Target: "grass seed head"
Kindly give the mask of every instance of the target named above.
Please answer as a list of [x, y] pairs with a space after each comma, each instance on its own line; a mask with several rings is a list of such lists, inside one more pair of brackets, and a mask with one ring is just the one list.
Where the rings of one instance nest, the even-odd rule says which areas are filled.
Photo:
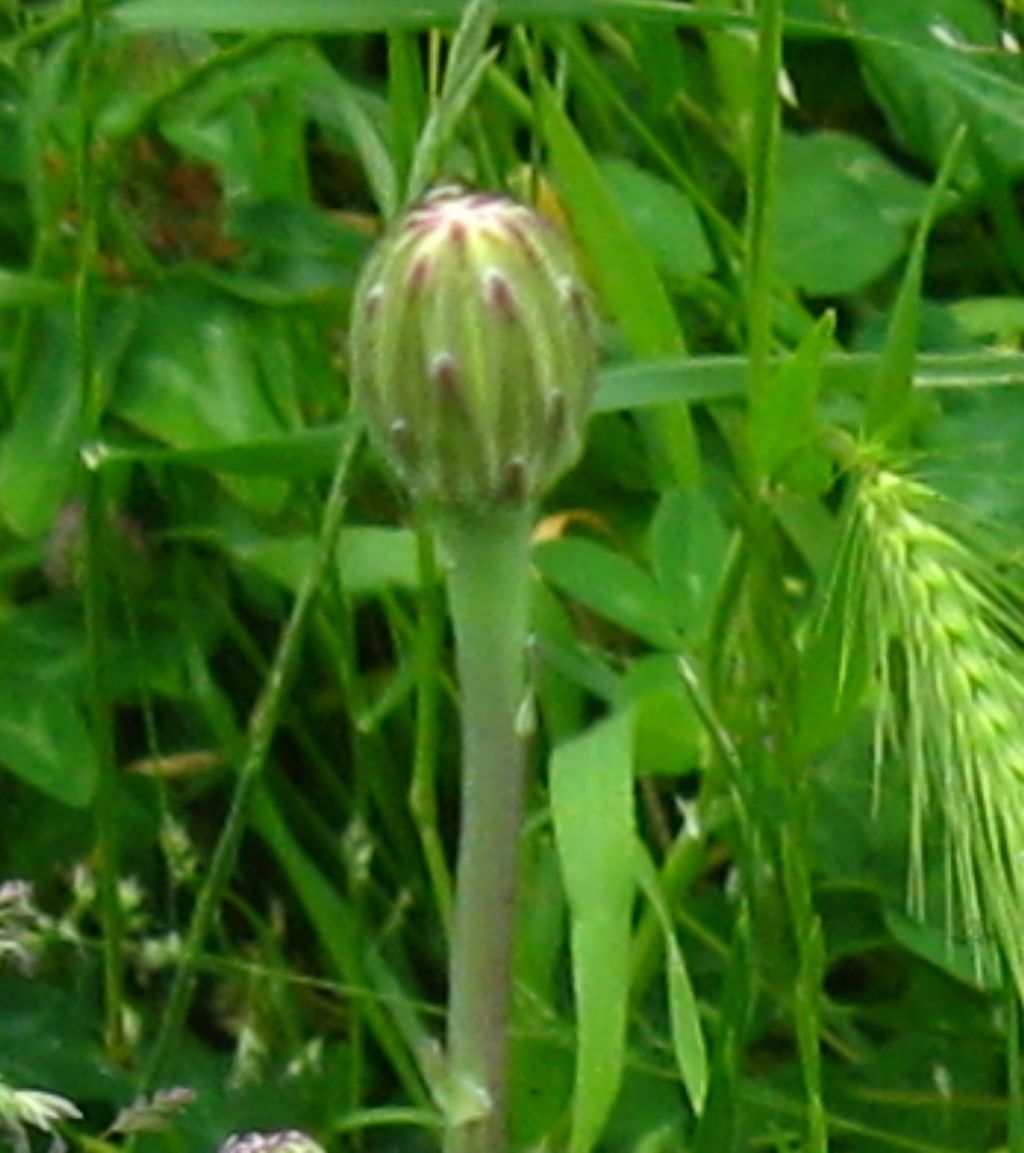
[[1024, 738], [1018, 718], [1024, 717], [1024, 651], [1015, 638], [1024, 635], [1015, 597], [995, 557], [966, 518], [927, 487], [890, 469], [866, 470], [853, 496], [846, 554], [859, 611], [851, 610], [851, 628], [861, 628], [878, 681], [880, 738], [875, 748], [892, 747], [901, 754], [910, 775], [911, 820], [909, 901], [918, 913], [925, 907], [925, 847], [933, 818], [940, 816], [945, 846], [945, 871], [952, 884], [947, 903], [950, 931], [959, 930], [976, 946], [980, 964], [991, 957], [990, 943], [995, 940], [1022, 996], [1024, 992], [1024, 871]]

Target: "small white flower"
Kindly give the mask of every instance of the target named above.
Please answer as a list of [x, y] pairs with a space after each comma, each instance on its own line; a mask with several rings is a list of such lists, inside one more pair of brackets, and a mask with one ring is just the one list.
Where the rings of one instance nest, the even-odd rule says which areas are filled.
[[311, 1138], [297, 1130], [284, 1130], [273, 1132], [253, 1132], [230, 1135], [220, 1148], [218, 1153], [323, 1153], [322, 1148]]
[[75, 1104], [67, 1098], [46, 1091], [26, 1089], [14, 1089], [0, 1082], [0, 1124], [17, 1136], [24, 1137], [24, 1127], [28, 1126], [49, 1133], [54, 1133], [54, 1127], [58, 1122], [81, 1119], [82, 1114]]

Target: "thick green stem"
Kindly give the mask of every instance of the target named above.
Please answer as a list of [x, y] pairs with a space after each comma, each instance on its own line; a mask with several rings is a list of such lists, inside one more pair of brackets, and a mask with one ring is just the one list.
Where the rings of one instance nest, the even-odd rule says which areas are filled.
[[525, 649], [528, 615], [530, 509], [492, 511], [478, 516], [445, 516], [439, 535], [449, 567], [448, 587], [455, 632], [463, 727], [462, 808], [450, 974], [448, 1031], [449, 1093], [445, 1153], [503, 1153], [506, 1147], [507, 1025], [526, 738], [521, 720], [526, 699]]

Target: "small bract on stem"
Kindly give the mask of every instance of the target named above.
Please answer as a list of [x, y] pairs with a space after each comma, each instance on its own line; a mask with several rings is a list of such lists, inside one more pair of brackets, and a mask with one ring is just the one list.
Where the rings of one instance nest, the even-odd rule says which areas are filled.
[[431, 193], [386, 235], [368, 262], [354, 300], [351, 340], [351, 375], [355, 401], [366, 416], [371, 438], [436, 531], [448, 571], [448, 593], [455, 634], [462, 715], [461, 825], [450, 963], [447, 1076], [437, 1092], [445, 1113], [445, 1153], [501, 1153], [507, 1146], [507, 1020], [526, 743], [518, 721], [526, 697], [525, 650], [529, 617], [529, 543], [536, 501], [578, 457], [595, 380], [597, 349], [592, 311], [570, 244], [557, 228], [528, 208], [506, 197], [445, 186]]

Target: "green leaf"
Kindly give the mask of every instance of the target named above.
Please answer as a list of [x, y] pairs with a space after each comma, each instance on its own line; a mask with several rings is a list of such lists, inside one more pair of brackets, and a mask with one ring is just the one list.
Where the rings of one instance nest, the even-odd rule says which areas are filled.
[[[262, 332], [270, 322], [263, 310], [240, 305], [198, 285], [168, 283], [149, 298], [142, 323], [124, 362], [113, 406], [117, 415], [152, 438], [179, 449], [209, 449], [281, 434], [283, 418], [297, 407], [294, 396], [288, 395], [288, 381], [268, 378], [261, 352]], [[259, 477], [225, 481], [239, 498], [262, 507], [276, 507], [286, 491], [281, 481]]]
[[968, 986], [994, 992], [1003, 987], [1003, 970], [993, 942], [978, 939], [966, 940], [953, 938], [948, 925], [931, 923], [910, 917], [905, 912], [891, 904], [884, 907], [884, 920], [887, 929], [901, 946]]
[[[1024, 97], [1024, 69], [1019, 56], [992, 51], [998, 43], [999, 27], [994, 8], [983, 0], [931, 0], [926, 4], [913, 3], [887, 4], [872, 0], [848, 0], [843, 7], [870, 85], [900, 143], [914, 155], [938, 168], [957, 127], [966, 122], [972, 135], [980, 136], [1006, 171], [1019, 173], [1024, 167], [1024, 138], [1020, 131], [1020, 111]], [[977, 180], [976, 166], [965, 155], [956, 175]]]
[[[633, 411], [675, 403], [711, 402], [743, 399], [750, 365], [744, 356], [724, 356], [693, 358], [681, 356], [610, 366], [603, 370], [594, 407], [596, 412]], [[967, 353], [925, 353], [913, 358], [913, 387], [924, 390], [969, 390], [1018, 387], [1024, 377], [1024, 354], [998, 352], [975, 352]], [[876, 353], [828, 352], [822, 362], [823, 391], [854, 393], [863, 391], [879, 373], [883, 359]]]
[[663, 493], [651, 521], [649, 547], [652, 565], [657, 582], [671, 604], [673, 622], [692, 643], [702, 637], [709, 626], [722, 575], [726, 568], [729, 532], [711, 497], [702, 489], [671, 488]]
[[307, 96], [311, 115], [323, 128], [328, 142], [337, 135], [347, 138], [359, 156], [369, 185], [383, 217], [388, 220], [397, 211], [400, 199], [399, 176], [389, 142], [387, 107], [379, 98], [348, 83], [332, 67], [322, 67], [323, 81]]
[[[654, 259], [606, 183], [602, 172], [548, 84], [540, 81], [536, 94], [541, 130], [548, 147], [557, 184], [602, 300], [619, 326], [626, 343], [637, 358], [665, 356], [685, 351], [685, 342], [672, 302], [659, 276]], [[699, 453], [688, 412], [684, 408], [674, 413], [667, 411], [645, 418], [643, 427], [656, 467], [667, 470], [670, 479], [677, 483], [693, 483], [699, 475]]]
[[569, 1153], [589, 1153], [598, 1140], [621, 1083], [625, 1054], [632, 912], [634, 900], [635, 840], [632, 786], [632, 716], [621, 712], [554, 750], [550, 765], [550, 794], [556, 838], [570, 912], [574, 986], [578, 1027], [577, 1061]]
[[846, 550], [835, 559], [837, 568], [824, 594], [817, 618], [802, 648], [800, 662], [797, 743], [802, 759], [809, 759], [819, 755], [848, 730], [864, 704], [869, 680], [869, 645], [863, 629], [851, 627], [850, 606], [862, 595], [854, 566], [856, 559]]
[[593, 407], [595, 412], [615, 412], [657, 407], [669, 404], [687, 404], [740, 399], [744, 396], [749, 368], [747, 358], [738, 356], [728, 356], [695, 358], [676, 356], [648, 359], [608, 366], [601, 372], [599, 387]]
[[413, 1057], [427, 1042], [422, 1027], [395, 992], [398, 986], [356, 910], [312, 860], [306, 846], [295, 836], [264, 789], [256, 788], [252, 801], [251, 819], [254, 830], [265, 843], [292, 885], [293, 892], [321, 945], [336, 980], [354, 992], [369, 1031], [390, 1059], [410, 1097], [418, 1104], [425, 1104], [420, 1076]]
[[543, 576], [559, 589], [605, 618], [657, 647], [673, 649], [678, 644], [678, 637], [673, 624], [673, 610], [669, 599], [651, 576], [629, 559], [596, 542], [573, 538], [563, 538], [541, 544], [534, 549], [534, 559]]
[[26, 782], [54, 799], [73, 807], [84, 807], [91, 800], [98, 771], [96, 753], [84, 721], [69, 697], [46, 681], [6, 671], [0, 673], [0, 764]]
[[889, 324], [878, 373], [872, 384], [868, 399], [867, 422], [869, 430], [876, 434], [889, 433], [899, 437], [908, 414], [919, 332], [924, 265], [929, 235], [954, 173], [964, 140], [964, 129], [960, 127], [954, 130], [943, 157], [942, 163], [915, 234], [909, 257]]
[[13, 421], [0, 439], [0, 516], [15, 532], [29, 537], [50, 529], [61, 505], [68, 499], [82, 435], [82, 420], [78, 391], [74, 384], [73, 353], [67, 319], [51, 312], [39, 318], [32, 331], [39, 351], [33, 359], [25, 392], [20, 399]]
[[676, 187], [626, 160], [604, 159], [599, 162], [600, 172], [616, 200], [623, 216], [654, 259], [660, 272], [678, 281], [687, 281], [708, 273], [714, 268], [714, 261], [698, 215], [691, 201]]
[[46, 1085], [46, 1090], [66, 1095], [76, 1101], [104, 1102], [113, 1106], [130, 1098], [134, 1088], [130, 1075], [105, 1053], [100, 1040], [102, 1029], [99, 1006], [95, 998], [83, 997], [78, 990], [39, 979], [15, 974], [13, 965], [6, 965], [0, 981], [0, 1018], [4, 1023], [4, 1052], [2, 1082], [6, 1085], [21, 1087]]
[[[416, 588], [419, 581], [416, 536], [409, 530], [377, 526], [355, 526], [341, 531], [337, 556], [339, 577], [346, 591], [359, 595], [378, 594], [389, 587]], [[256, 541], [240, 541], [230, 546], [237, 558], [293, 591], [298, 589], [315, 556], [317, 546], [314, 538], [280, 539], [262, 538]]]
[[282, 201], [263, 201], [244, 204], [233, 213], [227, 224], [227, 234], [247, 246], [249, 260], [259, 258], [258, 272], [208, 269], [209, 277], [214, 283], [256, 303], [291, 304], [337, 296], [353, 287], [358, 269], [369, 247], [366, 236], [333, 220], [326, 212], [312, 205]]
[[655, 866], [643, 842], [638, 839], [635, 844], [637, 882], [653, 908], [663, 932], [667, 955], [666, 978], [672, 1033], [673, 1048], [678, 1068], [695, 1112], [700, 1116], [706, 1099], [709, 1079], [707, 1055], [699, 1009], [686, 964], [673, 929], [672, 918], [663, 895]]
[[635, 717], [634, 768], [638, 775], [679, 775], [691, 771], [696, 762], [701, 743], [702, 726], [690, 696], [685, 690], [678, 673], [676, 658], [668, 654], [649, 654], [633, 660], [619, 684], [615, 700], [616, 709], [629, 708]]
[[129, 448], [104, 442], [95, 442], [88, 447], [90, 464], [99, 469], [112, 468], [138, 463], [223, 472], [240, 476], [306, 479], [329, 476], [336, 465], [347, 425], [338, 424], [314, 429], [301, 429], [212, 448], [176, 449]]
[[[466, 0], [373, 0], [291, 0], [286, 4], [276, 0], [217, 0], [216, 5], [202, 0], [129, 0], [117, 7], [114, 21], [130, 29], [200, 29], [259, 33], [282, 32], [379, 32], [457, 23], [464, 9]], [[668, 25], [686, 25], [700, 22], [701, 15], [670, 0], [499, 0], [498, 13], [503, 22], [557, 19], [646, 18]]]
[[627, 343], [637, 357], [663, 356], [684, 351], [684, 342], [672, 305], [659, 277], [652, 258], [607, 185], [599, 167], [548, 85], [542, 85], [537, 92], [543, 134], [549, 149], [558, 187], [572, 221], [574, 233], [584, 248], [601, 296], [620, 326]]
[[67, 290], [64, 285], [32, 274], [0, 269], [0, 308], [18, 308], [53, 303], [66, 296]]
[[818, 496], [828, 488], [832, 474], [830, 457], [820, 442], [817, 398], [821, 382], [823, 358], [832, 341], [835, 325], [834, 313], [826, 313], [805, 336], [796, 352], [771, 374], [769, 391], [762, 397], [754, 396], [750, 417], [750, 435], [755, 467], [761, 477], [783, 483], [803, 495]]
[[784, 135], [779, 156], [776, 271], [785, 281], [814, 296], [837, 296], [859, 290], [878, 278], [897, 260], [908, 243], [908, 230], [923, 210], [928, 187], [901, 172], [872, 145], [853, 136], [832, 132], [803, 135]]
[[413, 202], [422, 196], [443, 170], [445, 153], [461, 120], [472, 102], [497, 51], [486, 48], [493, 18], [493, 4], [488, 0], [468, 0], [450, 47], [445, 75], [440, 96], [430, 109], [413, 155], [406, 199]]

